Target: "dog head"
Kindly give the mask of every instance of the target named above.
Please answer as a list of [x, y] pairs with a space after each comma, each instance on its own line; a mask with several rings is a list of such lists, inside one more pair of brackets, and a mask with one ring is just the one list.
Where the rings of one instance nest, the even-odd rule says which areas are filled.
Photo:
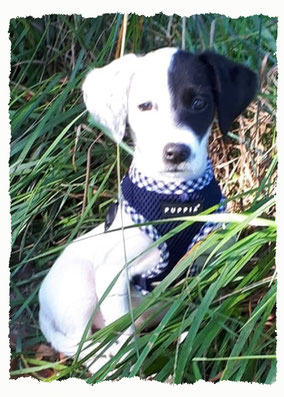
[[149, 177], [166, 180], [185, 180], [197, 178], [204, 172], [206, 166], [208, 142], [212, 122], [216, 114], [220, 130], [226, 134], [234, 120], [247, 106], [255, 95], [257, 87], [257, 79], [255, 74], [245, 66], [232, 62], [227, 58], [209, 51], [198, 54], [194, 54], [174, 48], [164, 48], [152, 52], [144, 56], [126, 55], [104, 67], [91, 70], [83, 83], [84, 100], [89, 111], [98, 121], [112, 132], [117, 143], [123, 138], [127, 121], [130, 125], [135, 146], [133, 163], [140, 171]]

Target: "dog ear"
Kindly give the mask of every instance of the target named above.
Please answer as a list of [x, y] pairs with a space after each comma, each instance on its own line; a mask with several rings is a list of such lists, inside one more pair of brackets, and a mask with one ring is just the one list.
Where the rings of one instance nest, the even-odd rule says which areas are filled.
[[257, 75], [247, 67], [232, 61], [225, 57], [210, 51], [206, 51], [199, 55], [200, 60], [208, 65], [210, 69], [210, 76], [213, 89], [214, 98], [216, 103], [218, 117], [219, 127], [222, 133], [226, 134], [229, 130], [235, 118], [244, 111], [255, 95], [257, 90]]
[[118, 59], [103, 67], [94, 69], [89, 72], [82, 86], [84, 101], [88, 110], [94, 118], [96, 120], [112, 132], [116, 142], [120, 142], [124, 136], [126, 125], [128, 109], [128, 93], [131, 82], [132, 75], [134, 74], [138, 57], [133, 54], [128, 54]]

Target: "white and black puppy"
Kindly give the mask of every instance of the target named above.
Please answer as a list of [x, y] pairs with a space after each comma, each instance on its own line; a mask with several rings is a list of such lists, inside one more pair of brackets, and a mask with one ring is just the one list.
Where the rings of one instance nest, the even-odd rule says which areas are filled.
[[[164, 278], [183, 255], [212, 229], [212, 225], [197, 223], [139, 257], [151, 244], [178, 224], [174, 221], [146, 227], [126, 228], [122, 239], [121, 219], [124, 227], [158, 219], [196, 214], [223, 201], [222, 195], [213, 173], [207, 150], [211, 125], [216, 115], [221, 131], [226, 134], [235, 118], [245, 109], [255, 94], [257, 86], [256, 75], [246, 67], [235, 63], [224, 57], [211, 52], [193, 54], [173, 48], [163, 48], [143, 56], [127, 55], [102, 68], [91, 70], [83, 83], [83, 95], [87, 108], [94, 118], [111, 131], [118, 142], [123, 138], [127, 121], [130, 126], [135, 147], [132, 165], [129, 172], [122, 181], [122, 205], [108, 217], [107, 228], [118, 231], [106, 234], [105, 225], [101, 225], [70, 244], [56, 261], [44, 280], [39, 293], [40, 309], [40, 327], [46, 338], [56, 350], [68, 356], [74, 355], [96, 305], [114, 278], [124, 267], [126, 262], [138, 257], [127, 271], [122, 271], [110, 293], [102, 302], [92, 321], [93, 327], [97, 329], [109, 324], [129, 311], [128, 274], [136, 289], [142, 296], [152, 290], [156, 282]], [[118, 339], [119, 343], [109, 349], [104, 357], [94, 358], [90, 369], [93, 373], [104, 364], [119, 348], [132, 331], [128, 330]]]

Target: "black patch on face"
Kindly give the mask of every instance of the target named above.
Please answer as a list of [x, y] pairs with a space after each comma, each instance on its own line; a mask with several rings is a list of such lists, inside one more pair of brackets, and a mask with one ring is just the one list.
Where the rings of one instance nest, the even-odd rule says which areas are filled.
[[168, 73], [168, 83], [172, 99], [172, 106], [175, 112], [176, 122], [178, 125], [190, 127], [197, 135], [200, 139], [204, 136], [212, 122], [215, 114], [215, 105], [212, 90], [212, 86], [206, 65], [199, 60], [198, 56], [192, 54], [179, 49], [173, 56]]

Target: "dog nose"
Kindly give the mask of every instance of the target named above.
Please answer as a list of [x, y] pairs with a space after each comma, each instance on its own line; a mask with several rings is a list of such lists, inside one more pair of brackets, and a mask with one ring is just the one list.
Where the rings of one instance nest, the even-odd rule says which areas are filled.
[[169, 163], [174, 164], [178, 164], [188, 159], [190, 155], [190, 149], [187, 145], [183, 144], [172, 143], [168, 143], [164, 148], [164, 160]]

